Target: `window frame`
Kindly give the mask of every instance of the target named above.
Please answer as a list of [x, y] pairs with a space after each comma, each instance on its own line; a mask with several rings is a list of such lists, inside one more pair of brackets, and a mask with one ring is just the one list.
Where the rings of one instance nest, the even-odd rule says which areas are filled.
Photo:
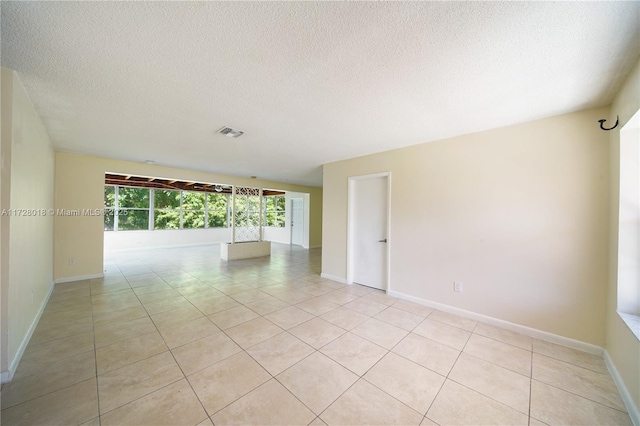
[[[137, 187], [125, 187], [128, 188], [144, 190], [149, 191], [149, 207], [145, 208], [135, 207], [120, 207], [120, 190], [124, 187], [117, 185], [105, 185], [105, 188], [110, 187], [114, 187], [114, 205], [109, 207], [105, 205], [105, 216], [108, 210], [113, 210], [113, 229], [111, 230], [105, 229], [105, 232], [119, 232], [128, 231], [151, 230], [153, 225], [150, 214], [153, 209], [151, 208], [153, 197], [153, 192], [151, 188]], [[147, 229], [120, 229], [120, 215], [130, 211], [147, 211], [148, 222]]]
[[[263, 216], [263, 222], [265, 227], [280, 228], [286, 228], [286, 195], [269, 195], [267, 196], [263, 196], [263, 203], [264, 207]], [[267, 215], [273, 212], [274, 216], [275, 225], [269, 225], [268, 222]], [[273, 203], [274, 208], [269, 210], [267, 208], [267, 198], [271, 198], [274, 200]], [[278, 202], [279, 197], [284, 200], [284, 205], [281, 211], [278, 208], [279, 205]]]
[[[104, 205], [105, 218], [103, 227], [105, 232], [142, 231], [148, 230], [153, 231], [190, 230], [188, 229], [222, 229], [231, 227], [231, 217], [232, 209], [230, 205], [230, 194], [221, 194], [216, 192], [198, 191], [191, 191], [180, 189], [168, 189], [152, 188], [136, 186], [129, 186], [104, 184], [105, 197], [106, 199], [106, 188], [114, 188], [114, 201], [113, 206]], [[119, 200], [120, 192], [122, 188], [129, 188], [149, 191], [149, 208], [129, 207], [121, 207]], [[120, 229], [119, 217], [121, 213], [129, 211], [148, 211], [148, 228], [144, 229]], [[180, 196], [179, 208], [157, 208], [155, 205], [155, 191], [163, 191], [178, 192]], [[155, 220], [156, 216], [156, 211], [179, 211], [179, 228], [156, 228]], [[184, 209], [184, 195], [191, 192], [204, 195], [204, 202], [203, 209]], [[184, 228], [184, 219], [185, 212], [202, 212], [204, 215], [204, 223], [202, 227]], [[225, 205], [224, 209], [210, 209], [210, 195], [221, 195], [225, 196]], [[225, 222], [223, 226], [210, 226], [209, 221], [210, 212], [225, 213]], [[107, 229], [106, 222], [106, 216], [111, 210], [113, 217], [113, 229]]]
[[619, 153], [618, 231], [617, 274], [617, 291], [616, 310], [619, 316], [639, 341], [640, 339], [640, 282], [638, 278], [640, 274], [640, 141], [640, 110], [638, 110], [622, 128], [619, 133], [620, 148]]

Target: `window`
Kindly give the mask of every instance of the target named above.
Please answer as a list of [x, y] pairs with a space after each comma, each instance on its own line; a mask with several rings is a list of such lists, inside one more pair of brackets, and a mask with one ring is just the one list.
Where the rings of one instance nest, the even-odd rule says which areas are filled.
[[104, 231], [114, 231], [115, 211], [116, 187], [112, 186], [105, 186], [104, 197]]
[[[154, 189], [109, 185], [105, 185], [104, 194], [104, 231], [145, 230], [192, 229], [229, 227], [229, 194], [174, 190]], [[253, 222], [259, 209], [251, 204], [250, 213], [246, 212], [246, 198], [245, 205], [244, 224], [249, 216]]]
[[182, 228], [186, 229], [205, 228], [205, 212], [206, 194], [203, 192], [194, 192], [182, 191]]
[[[113, 207], [114, 213], [112, 225], [112, 230], [145, 230], [149, 229], [149, 218], [150, 190], [145, 188], [114, 187], [113, 197], [114, 201]], [[107, 187], [105, 187], [105, 204], [110, 194], [108, 194]], [[110, 216], [105, 214], [105, 228], [107, 228], [107, 222]]]
[[640, 340], [640, 143], [640, 111], [638, 111], [620, 131], [620, 176], [618, 238], [618, 256], [617, 309], [620, 316], [636, 336]]
[[219, 227], [229, 227], [228, 218], [229, 217], [228, 206], [229, 196], [225, 194], [219, 194], [209, 193], [207, 202], [208, 224], [208, 228]]
[[265, 211], [264, 210], [265, 217], [264, 222], [265, 226], [274, 227], [285, 227], [285, 212], [286, 200], [284, 196], [268, 196], [264, 197]]
[[180, 229], [180, 217], [181, 195], [181, 191], [165, 190], [154, 190], [154, 202], [155, 206], [154, 211], [154, 229]]

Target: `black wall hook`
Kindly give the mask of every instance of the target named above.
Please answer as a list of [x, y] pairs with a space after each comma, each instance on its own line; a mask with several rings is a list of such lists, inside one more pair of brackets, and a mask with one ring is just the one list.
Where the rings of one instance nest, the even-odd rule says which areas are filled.
[[614, 129], [618, 126], [619, 120], [619, 118], [620, 117], [616, 116], [616, 121], [612, 128], [605, 128], [603, 125], [606, 120], [607, 119], [603, 119], [597, 121], [600, 123], [600, 127], [602, 130], [609, 131]]

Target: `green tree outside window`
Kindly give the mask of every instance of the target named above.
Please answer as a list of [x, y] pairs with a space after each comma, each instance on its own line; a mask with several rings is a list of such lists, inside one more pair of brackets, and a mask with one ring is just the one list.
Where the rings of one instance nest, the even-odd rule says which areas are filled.
[[105, 186], [104, 195], [104, 231], [114, 231], [115, 214], [115, 186]]
[[180, 209], [181, 195], [180, 191], [174, 190], [154, 190], [154, 229], [180, 229]]
[[215, 227], [227, 227], [228, 197], [226, 194], [220, 194], [208, 193], [208, 225], [210, 228]]
[[284, 196], [264, 196], [265, 214], [265, 226], [274, 227], [285, 227], [285, 214], [286, 200]]
[[189, 192], [183, 191], [182, 194], [183, 229], [205, 228], [205, 210], [206, 194], [202, 192]]
[[118, 217], [118, 230], [149, 230], [149, 210], [150, 190], [146, 188], [119, 187], [117, 195], [117, 206], [116, 213]]

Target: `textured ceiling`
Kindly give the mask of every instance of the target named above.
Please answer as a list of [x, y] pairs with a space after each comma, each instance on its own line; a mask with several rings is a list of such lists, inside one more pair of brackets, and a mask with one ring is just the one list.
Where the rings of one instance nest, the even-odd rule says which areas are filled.
[[[57, 149], [135, 161], [153, 160], [158, 164], [311, 185], [322, 185], [321, 165], [329, 162], [608, 104], [639, 55], [640, 2], [56, 2], [1, 2], [1, 63], [16, 70], [38, 110]], [[233, 139], [214, 133], [224, 125], [247, 132], [240, 139]]]

